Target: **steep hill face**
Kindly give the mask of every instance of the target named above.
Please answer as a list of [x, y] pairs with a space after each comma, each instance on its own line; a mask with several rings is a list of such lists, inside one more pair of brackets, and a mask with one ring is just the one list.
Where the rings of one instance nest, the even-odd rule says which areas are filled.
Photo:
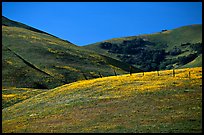
[[90, 49], [102, 54], [119, 60], [133, 65], [137, 67], [146, 71], [165, 69], [179, 68], [188, 63], [188, 67], [193, 67], [197, 65], [202, 65], [202, 63], [199, 63], [191, 65], [190, 61], [191, 62], [202, 54], [202, 25], [190, 25], [171, 30], [163, 30], [157, 33], [135, 36], [120, 38], [116, 38], [84, 46], [84, 48]]
[[[2, 16], [2, 79], [2, 83], [3, 87], [16, 87], [45, 88], [53, 88], [61, 85], [67, 83], [73, 82], [79, 80], [95, 78], [100, 77], [100, 75], [105, 76], [114, 75], [114, 70], [119, 74], [127, 73], [129, 69], [129, 65], [105, 56], [99, 55], [91, 51], [86, 50], [73, 44], [68, 41], [63, 40], [58, 38], [54, 36], [41, 31], [18, 22], [12, 21]], [[135, 68], [135, 72], [142, 71]]]

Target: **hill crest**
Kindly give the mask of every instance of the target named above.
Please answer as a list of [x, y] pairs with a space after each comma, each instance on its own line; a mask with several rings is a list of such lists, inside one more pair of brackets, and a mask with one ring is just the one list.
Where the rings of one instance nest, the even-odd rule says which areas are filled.
[[175, 29], [162, 31], [156, 33], [150, 34], [144, 34], [142, 35], [125, 37], [109, 39], [104, 41], [84, 46], [83, 47], [88, 49], [93, 50], [99, 53], [116, 59], [133, 65], [137, 67], [146, 71], [158, 70], [165, 69], [179, 68], [195, 59], [202, 53], [202, 24], [197, 24], [193, 25], [183, 26]]

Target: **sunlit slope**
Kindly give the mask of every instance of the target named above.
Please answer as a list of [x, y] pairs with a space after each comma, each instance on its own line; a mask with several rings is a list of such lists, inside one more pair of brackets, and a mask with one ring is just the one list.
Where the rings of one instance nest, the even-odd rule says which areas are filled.
[[3, 16], [2, 17], [2, 25], [12, 27], [24, 28], [25, 29], [37, 32], [47, 34], [52, 36], [55, 37], [55, 36], [50, 34], [37, 29], [29, 26], [22, 23], [11, 20]]
[[150, 41], [156, 43], [156, 46], [154, 47], [164, 47], [161, 45], [165, 45], [166, 43], [167, 51], [175, 47], [173, 46], [181, 47], [181, 44], [186, 43], [195, 43], [202, 42], [202, 24], [194, 24], [196, 25], [191, 25], [185, 26], [171, 30], [166, 31], [164, 32], [160, 32], [153, 34], [142, 35], [140, 36], [146, 38]]
[[[99, 42], [84, 46], [83, 47], [88, 49], [93, 50], [99, 53], [119, 60], [133, 65], [137, 67], [146, 71], [153, 71], [158, 69], [162, 70], [167, 69], [173, 69], [173, 67], [181, 67], [186, 64], [194, 60], [198, 56], [203, 53], [201, 52], [202, 45], [202, 24], [191, 25], [185, 26], [170, 30], [162, 31], [150, 34], [146, 34], [134, 36], [115, 38]], [[199, 60], [198, 66], [202, 64]], [[147, 66], [151, 66], [148, 69]], [[186, 66], [191, 67], [190, 65]], [[164, 51], [165, 53], [161, 52]]]
[[182, 68], [193, 67], [202, 67], [202, 54], [197, 57], [197, 58], [183, 66], [182, 67]]
[[[19, 27], [14, 27], [6, 26], [2, 25], [2, 68], [3, 66], [2, 75], [2, 85], [5, 86], [19, 87], [44, 88], [53, 88], [61, 85], [79, 80], [84, 80], [86, 75], [87, 79], [100, 77], [99, 73], [104, 76], [114, 75], [113, 69], [119, 74], [127, 73], [129, 69], [129, 65], [116, 60], [99, 55], [91, 51], [85, 50], [69, 42], [44, 33], [41, 33], [23, 28]], [[136, 71], [140, 71], [139, 69], [135, 69]]]
[[140, 73], [129, 75], [107, 77], [76, 82], [58, 87], [47, 92], [42, 93], [34, 97], [2, 110], [2, 126], [3, 132], [87, 132], [167, 132], [202, 132], [202, 67], [199, 68], [179, 69], [175, 71], [175, 77], [172, 76], [172, 70], [160, 71], [158, 76], [158, 72], [150, 72]]
[[[140, 37], [150, 42], [155, 43], [155, 45], [151, 47], [158, 48], [166, 48], [167, 50], [171, 49], [175, 46], [181, 46], [182, 43], [193, 43], [202, 42], [202, 25], [200, 24], [197, 24], [193, 25], [185, 26], [171, 30], [168, 30], [164, 32], [159, 32], [151, 34], [145, 34], [136, 36], [122, 37], [110, 39], [103, 41], [102, 42], [119, 43], [121, 43], [126, 40], [126, 41], [130, 41], [138, 38], [139, 37]], [[100, 48], [99, 45], [101, 42], [97, 42], [83, 47], [94, 50], [100, 53], [104, 53], [105, 51], [107, 54], [107, 51]]]
[[24, 88], [16, 88], [10, 87], [8, 88], [2, 88], [2, 109], [13, 105], [16, 103], [20, 102], [34, 96], [46, 91], [47, 90], [42, 89], [38, 89]]

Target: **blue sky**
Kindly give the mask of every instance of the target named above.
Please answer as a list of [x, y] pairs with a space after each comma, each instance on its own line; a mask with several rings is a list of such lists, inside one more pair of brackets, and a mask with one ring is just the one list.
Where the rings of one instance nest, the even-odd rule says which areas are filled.
[[161, 31], [163, 29], [172, 29], [187, 25], [196, 24], [202, 24], [202, 2], [2, 2], [2, 15], [10, 19], [21, 22], [28, 25], [44, 31], [54, 35], [58, 37], [69, 41], [77, 45], [85, 45], [109, 39], [118, 37], [131, 36], [142, 34], [147, 34]]

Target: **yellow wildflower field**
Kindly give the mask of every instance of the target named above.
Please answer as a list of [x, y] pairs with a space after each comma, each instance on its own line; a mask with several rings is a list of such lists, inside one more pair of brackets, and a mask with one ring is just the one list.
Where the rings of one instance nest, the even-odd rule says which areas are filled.
[[2, 110], [2, 126], [3, 132], [15, 132], [20, 133], [24, 132], [45, 133], [73, 133], [77, 132], [98, 133], [102, 132], [109, 133], [191, 133], [198, 133], [202, 132], [202, 67], [196, 67], [198, 68], [175, 69], [175, 76], [173, 76], [173, 70], [158, 71], [149, 72], [139, 73], [129, 74], [117, 76], [112, 76], [88, 80], [83, 80], [61, 86], [42, 93]]

